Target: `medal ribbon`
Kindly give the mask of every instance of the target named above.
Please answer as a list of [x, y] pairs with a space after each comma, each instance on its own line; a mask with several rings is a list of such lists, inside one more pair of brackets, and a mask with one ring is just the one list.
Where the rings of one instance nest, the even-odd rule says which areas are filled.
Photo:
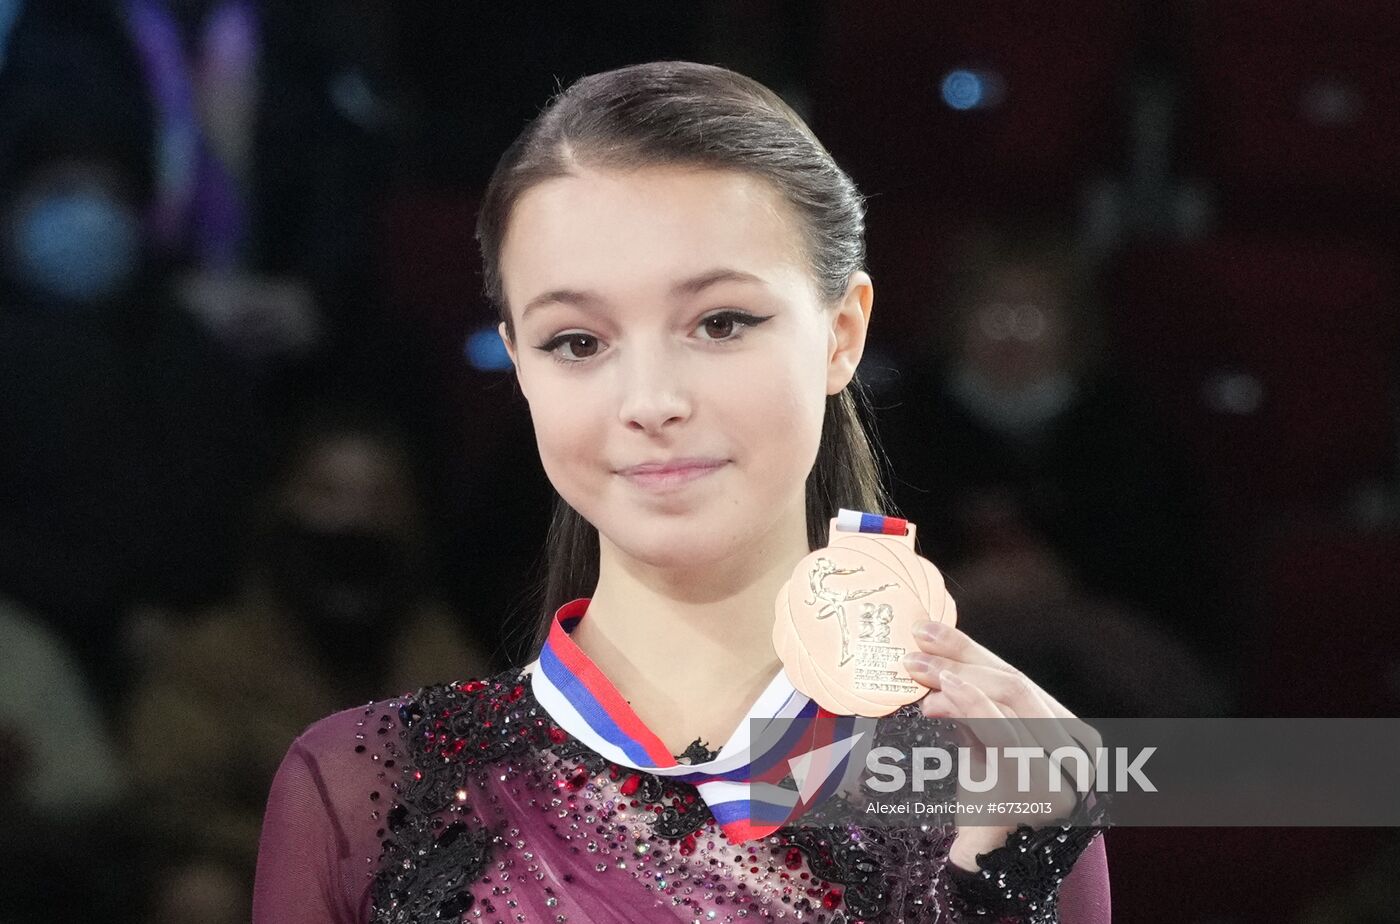
[[[855, 742], [873, 738], [874, 719], [831, 714], [794, 688], [781, 670], [756, 700], [714, 760], [697, 764], [680, 764], [663, 743], [640, 719], [625, 698], [569, 636], [587, 611], [588, 597], [568, 602], [557, 611], [547, 639], [531, 673], [532, 690], [538, 702], [564, 730], [613, 763], [695, 785], [730, 843], [739, 843], [765, 836], [835, 793], [852, 767]], [[823, 780], [809, 799], [780, 784], [790, 773], [789, 761], [810, 754], [806, 778]], [[757, 748], [750, 742], [753, 727], [759, 729]], [[785, 722], [765, 734], [770, 722]]]
[[908, 532], [908, 521], [902, 518], [890, 517], [841, 508], [836, 516], [836, 528], [842, 531], [905, 536]]

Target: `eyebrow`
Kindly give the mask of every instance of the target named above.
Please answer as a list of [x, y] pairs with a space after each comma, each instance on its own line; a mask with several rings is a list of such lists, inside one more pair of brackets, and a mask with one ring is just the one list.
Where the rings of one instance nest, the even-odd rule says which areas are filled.
[[[711, 286], [726, 282], [737, 282], [764, 285], [762, 277], [744, 271], [718, 267], [679, 282], [672, 287], [671, 294], [673, 298], [693, 297]], [[606, 301], [595, 293], [584, 290], [566, 289], [556, 289], [544, 293], [527, 302], [522, 312], [522, 319], [533, 309], [549, 304], [570, 304], [587, 310], [596, 308]]]

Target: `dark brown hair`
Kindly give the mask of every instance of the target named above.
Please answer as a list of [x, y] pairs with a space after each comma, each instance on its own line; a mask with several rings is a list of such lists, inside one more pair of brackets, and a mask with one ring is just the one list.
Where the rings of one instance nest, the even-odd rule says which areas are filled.
[[[812, 275], [821, 296], [830, 303], [843, 296], [851, 276], [865, 265], [864, 201], [853, 183], [801, 119], [779, 96], [755, 81], [723, 68], [684, 62], [654, 62], [584, 77], [559, 93], [502, 156], [486, 189], [477, 225], [486, 295], [496, 306], [512, 340], [515, 334], [500, 278], [500, 253], [514, 205], [534, 184], [570, 174], [577, 164], [621, 171], [660, 166], [687, 166], [740, 171], [766, 179], [781, 193], [801, 223]], [[882, 482], [876, 447], [861, 422], [869, 407], [856, 380], [842, 392], [828, 397], [819, 450], [805, 487], [809, 548], [824, 546], [828, 519], [841, 507], [885, 513], [892, 509]], [[535, 640], [537, 649], [558, 605], [593, 592], [600, 571], [597, 530], [558, 496], [545, 548], [545, 577], [538, 592], [542, 624]]]

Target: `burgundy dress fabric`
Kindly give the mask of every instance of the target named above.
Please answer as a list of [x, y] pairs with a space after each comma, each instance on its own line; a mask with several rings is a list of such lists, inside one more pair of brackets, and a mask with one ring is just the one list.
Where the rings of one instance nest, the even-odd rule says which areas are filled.
[[[509, 670], [487, 680], [426, 688], [417, 694], [340, 712], [316, 723], [296, 740], [282, 762], [271, 791], [262, 833], [254, 901], [254, 924], [346, 924], [437, 921], [582, 922], [900, 921], [945, 922], [979, 921], [1104, 924], [1110, 921], [1107, 867], [1101, 828], [1018, 829], [1005, 847], [981, 858], [989, 876], [965, 872], [946, 861], [952, 827], [866, 828], [801, 820], [761, 839], [730, 845], [693, 786], [610, 763], [559, 727], [533, 698], [527, 674]], [[911, 706], [888, 718], [891, 734], [932, 725]]]

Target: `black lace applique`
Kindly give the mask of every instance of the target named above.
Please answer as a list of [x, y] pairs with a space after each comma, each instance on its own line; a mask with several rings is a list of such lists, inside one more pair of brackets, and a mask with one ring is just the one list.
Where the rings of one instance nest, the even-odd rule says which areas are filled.
[[1014, 921], [1023, 924], [1054, 924], [1059, 921], [1058, 909], [1059, 887], [1077, 859], [1104, 829], [1094, 824], [1106, 810], [1107, 802], [1101, 799], [1093, 806], [1081, 809], [1075, 824], [1037, 828], [1021, 825], [1009, 836], [1006, 844], [987, 853], [977, 855], [978, 871], [965, 871], [949, 863], [948, 875], [955, 888], [951, 889], [952, 907], [966, 918], [991, 921]]
[[472, 811], [470, 771], [548, 742], [552, 723], [540, 719], [520, 678], [501, 675], [491, 681], [425, 688], [399, 708], [400, 777], [394, 786], [398, 796], [387, 814], [378, 869], [372, 887], [375, 923], [404, 924], [426, 920], [451, 920], [469, 910], [475, 902], [471, 889], [492, 855], [496, 837]]
[[777, 834], [803, 853], [813, 875], [827, 882], [843, 886], [845, 907], [849, 915], [862, 919], [878, 918], [889, 905], [890, 885], [884, 871], [871, 855], [857, 841], [853, 841], [851, 830], [840, 826], [814, 826], [804, 825], [781, 828]]
[[710, 749], [698, 737], [679, 755], [675, 755], [678, 762], [693, 765], [704, 763], [714, 760], [718, 757], [719, 751]]
[[424, 688], [404, 703], [398, 712], [402, 770], [393, 807], [387, 812], [381, 854], [372, 891], [376, 923], [398, 924], [436, 918], [451, 919], [472, 907], [471, 885], [484, 871], [500, 838], [473, 813], [474, 773], [514, 757], [533, 758], [537, 752], [548, 752], [572, 769], [571, 785], [580, 786], [590, 778], [606, 775], [624, 781], [623, 792], [646, 806], [662, 806], [650, 820], [656, 835], [679, 841], [701, 830], [714, 816], [690, 785], [616, 766], [558, 727], [534, 698], [526, 675], [509, 670], [488, 680]]

